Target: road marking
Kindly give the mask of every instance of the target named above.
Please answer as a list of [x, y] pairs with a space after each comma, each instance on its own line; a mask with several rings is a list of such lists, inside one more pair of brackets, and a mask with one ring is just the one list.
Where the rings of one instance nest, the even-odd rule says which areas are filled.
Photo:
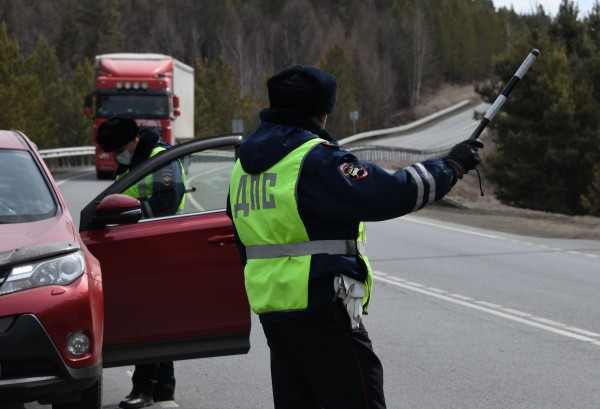
[[377, 271], [373, 271], [373, 279], [425, 295], [473, 309], [512, 321], [559, 335], [580, 341], [590, 343], [596, 346], [600, 346], [600, 334], [575, 327], [570, 327], [561, 323], [516, 310], [505, 308], [499, 305], [473, 299], [455, 294], [444, 294], [438, 293], [439, 289], [433, 289], [421, 284], [405, 281], [401, 282], [391, 279], [391, 275]]
[[91, 172], [86, 172], [82, 173], [79, 173], [73, 176], [63, 179], [59, 180], [55, 180], [56, 185], [59, 186], [70, 181], [84, 177], [88, 176], [89, 173], [93, 173]]
[[417, 218], [413, 216], [403, 216], [401, 220], [404, 220], [416, 223], [444, 229], [454, 231], [456, 231], [468, 234], [473, 235], [495, 239], [506, 240], [501, 237], [495, 235], [482, 233], [467, 229], [449, 226], [444, 224], [437, 223], [430, 221], [425, 221]]
[[155, 402], [155, 405], [157, 405], [163, 408], [175, 408], [180, 406], [174, 401], [163, 401], [161, 402]]
[[517, 310], [508, 308], [503, 308], [503, 311], [510, 313], [508, 314], [516, 315], [522, 317], [532, 317], [532, 314], [531, 314]]
[[464, 301], [469, 301], [473, 300], [473, 298], [464, 296], [463, 295], [455, 294], [449, 294], [449, 296], [460, 299]]
[[516, 244], [537, 247], [555, 252], [563, 252], [575, 255], [584, 256], [592, 258], [598, 258], [598, 255], [591, 253], [586, 253], [581, 251], [571, 250], [555, 247], [548, 247], [547, 245], [531, 243], [531, 242], [521, 240], [512, 238], [507, 238], [497, 235], [483, 233], [468, 229], [465, 228], [455, 227], [436, 222], [432, 220], [426, 221], [413, 216], [405, 216], [401, 219], [411, 222], [448, 230], [455, 231], [471, 235], [510, 242]]
[[501, 309], [502, 307], [496, 304], [491, 303], [483, 301], [473, 301], [477, 304], [486, 307], [494, 309]]
[[584, 335], [592, 337], [600, 337], [600, 334], [582, 329], [575, 327], [565, 327], [567, 330], [583, 334]]

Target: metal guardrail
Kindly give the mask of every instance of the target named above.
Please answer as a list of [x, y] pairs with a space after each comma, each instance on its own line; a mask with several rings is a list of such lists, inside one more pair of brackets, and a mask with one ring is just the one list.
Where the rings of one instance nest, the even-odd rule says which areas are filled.
[[63, 148], [51, 149], [39, 150], [40, 155], [45, 159], [49, 158], [53, 158], [73, 156], [95, 155], [95, 146], [85, 146], [83, 147], [75, 147]]
[[422, 161], [435, 156], [442, 156], [450, 150], [452, 146], [441, 147], [434, 149], [420, 150], [416, 149], [371, 145], [355, 145], [355, 142], [364, 142], [368, 140], [375, 140], [382, 137], [399, 136], [412, 132], [422, 127], [431, 125], [434, 122], [445, 118], [457, 112], [475, 105], [469, 100], [464, 100], [454, 105], [430, 115], [408, 124], [396, 127], [386, 129], [364, 132], [339, 140], [340, 145], [344, 145], [344, 148], [352, 152], [360, 160], [366, 162]]
[[419, 162], [435, 156], [440, 157], [447, 153], [451, 148], [451, 146], [436, 149], [420, 150], [405, 148], [371, 145], [367, 145], [363, 146], [354, 146], [347, 149], [353, 153], [361, 162], [376, 162], [410, 161]]
[[[372, 145], [352, 146], [354, 142], [358, 142], [375, 139], [386, 136], [404, 134], [415, 130], [422, 126], [428, 125], [432, 122], [446, 117], [460, 110], [471, 106], [472, 102], [467, 99], [457, 104], [406, 125], [386, 129], [364, 132], [339, 140], [340, 145], [344, 145], [346, 149], [352, 152], [362, 161], [376, 162], [381, 161], [388, 161], [409, 160], [420, 161], [436, 155], [441, 155], [451, 147], [445, 147], [433, 150], [420, 150]], [[95, 146], [85, 146], [83, 147], [74, 147], [39, 150], [40, 154], [50, 169], [57, 169], [78, 166], [93, 166], [95, 158]]]
[[346, 138], [341, 139], [338, 141], [340, 145], [346, 145], [357, 141], [361, 141], [393, 135], [399, 135], [414, 131], [415, 130], [422, 126], [427, 125], [436, 120], [444, 118], [455, 113], [455, 112], [473, 105], [472, 101], [464, 100], [457, 104], [415, 121], [414, 122], [396, 127], [360, 133]]
[[85, 146], [83, 147], [71, 147], [39, 150], [38, 152], [45, 162], [49, 169], [54, 170], [64, 168], [82, 166], [93, 166], [95, 162], [95, 146]]

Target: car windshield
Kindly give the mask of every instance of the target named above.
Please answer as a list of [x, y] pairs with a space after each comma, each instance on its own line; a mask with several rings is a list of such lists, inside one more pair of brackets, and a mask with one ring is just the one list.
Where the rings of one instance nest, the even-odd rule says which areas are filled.
[[97, 117], [126, 116], [138, 118], [167, 118], [169, 113], [168, 99], [166, 95], [134, 94], [98, 94], [97, 105]]
[[56, 215], [58, 210], [57, 202], [48, 185], [46, 180], [31, 154], [27, 151], [11, 150], [0, 150], [0, 223], [22, 223], [45, 219]]

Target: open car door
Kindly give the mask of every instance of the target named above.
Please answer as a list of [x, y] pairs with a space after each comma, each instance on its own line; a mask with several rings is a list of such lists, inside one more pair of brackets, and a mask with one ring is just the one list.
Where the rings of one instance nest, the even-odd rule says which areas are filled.
[[[244, 287], [243, 270], [234, 240], [232, 224], [225, 213], [230, 174], [236, 159], [241, 136], [231, 135], [191, 141], [173, 147], [149, 159], [107, 188], [82, 210], [80, 220], [81, 237], [89, 249], [100, 260], [105, 300], [105, 318], [103, 360], [105, 367], [162, 361], [247, 353], [249, 349], [250, 311]], [[179, 160], [185, 171], [185, 208], [180, 214], [163, 217], [142, 217], [141, 206], [145, 202], [120, 194], [173, 161]]]

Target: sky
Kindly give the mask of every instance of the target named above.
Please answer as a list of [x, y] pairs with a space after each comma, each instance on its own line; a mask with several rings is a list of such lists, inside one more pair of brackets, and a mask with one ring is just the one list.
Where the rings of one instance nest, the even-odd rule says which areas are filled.
[[[510, 8], [512, 6], [517, 13], [523, 14], [525, 13], [530, 14], [535, 12], [537, 8], [537, 5], [542, 5], [544, 9], [550, 16], [555, 17], [557, 13], [562, 0], [492, 0], [496, 8], [503, 7]], [[585, 17], [592, 8], [596, 0], [574, 0], [575, 5], [579, 8], [579, 17]]]

